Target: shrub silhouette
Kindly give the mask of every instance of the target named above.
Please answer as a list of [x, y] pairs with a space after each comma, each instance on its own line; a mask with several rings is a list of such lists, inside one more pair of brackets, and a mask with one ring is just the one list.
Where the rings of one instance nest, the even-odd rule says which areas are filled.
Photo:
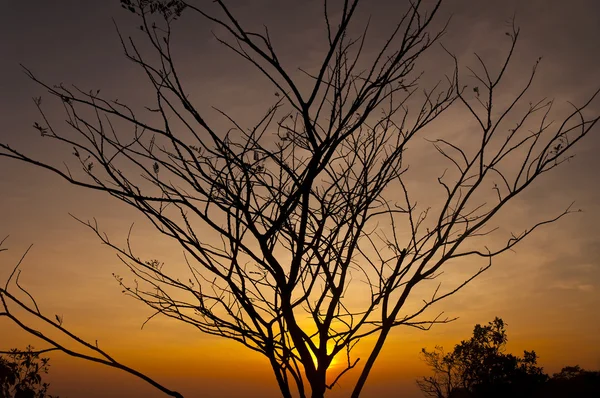
[[40, 353], [33, 350], [33, 347], [28, 346], [25, 351], [12, 350], [4, 356], [0, 356], [0, 398], [59, 398], [46, 393], [50, 384], [42, 381], [42, 374], [47, 374], [49, 366], [49, 358], [39, 358]]

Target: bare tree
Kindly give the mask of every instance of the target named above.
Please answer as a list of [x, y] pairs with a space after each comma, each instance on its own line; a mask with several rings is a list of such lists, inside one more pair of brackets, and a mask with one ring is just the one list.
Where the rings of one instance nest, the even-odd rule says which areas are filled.
[[451, 393], [459, 389], [464, 387], [465, 383], [464, 373], [462, 372], [455, 359], [451, 354], [445, 353], [443, 347], [436, 346], [432, 352], [422, 348], [422, 354], [424, 362], [433, 370], [433, 376], [424, 376], [417, 380], [417, 384], [420, 389], [426, 396], [434, 398], [446, 398], [450, 397]]
[[[223, 0], [215, 0], [211, 7], [189, 1], [121, 0], [123, 5], [139, 17], [144, 38], [154, 52], [150, 55], [130, 37], [120, 36], [125, 55], [142, 70], [157, 95], [145, 113], [137, 114], [126, 104], [77, 87], [47, 84], [29, 69], [24, 72], [64, 105], [68, 127], [59, 127], [47, 117], [40, 98], [34, 99], [43, 120], [33, 125], [44, 138], [72, 148], [78, 169], [43, 162], [5, 144], [0, 144], [0, 156], [20, 160], [54, 172], [74, 185], [105, 192], [137, 209], [164, 235], [177, 241], [184, 251], [190, 276], [180, 279], [158, 260], [138, 258], [128, 244], [116, 244], [101, 231], [96, 221], [82, 221], [106, 244], [114, 248], [135, 278], [133, 284], [116, 275], [125, 292], [162, 314], [195, 326], [202, 332], [232, 339], [267, 357], [283, 396], [320, 397], [360, 361], [351, 351], [362, 338], [375, 335], [375, 345], [360, 368], [351, 397], [358, 397], [391, 329], [403, 325], [424, 329], [451, 319], [423, 314], [435, 303], [457, 292], [491, 266], [494, 257], [512, 248], [539, 227], [574, 211], [570, 208], [519, 233], [510, 235], [502, 246], [489, 248], [476, 239], [493, 231], [492, 218], [541, 175], [569, 159], [568, 151], [593, 128], [599, 117], [586, 118], [582, 112], [596, 96], [598, 91], [556, 126], [548, 122], [552, 101], [542, 100], [523, 107], [524, 97], [536, 73], [537, 62], [524, 85], [507, 105], [497, 106], [495, 94], [508, 68], [520, 31], [512, 24], [507, 33], [508, 54], [495, 73], [478, 56], [479, 66], [469, 70], [477, 82], [475, 88], [464, 85], [456, 57], [454, 71], [432, 87], [423, 87], [415, 62], [444, 35], [445, 27], [435, 32], [432, 23], [442, 1], [438, 0], [428, 10], [421, 0], [413, 0], [381, 47], [367, 55], [364, 49], [367, 26], [359, 37], [350, 37], [350, 28], [359, 0], [345, 0], [334, 13], [324, 1], [324, 24], [328, 48], [314, 72], [303, 71], [313, 84], [305, 91], [280, 62], [266, 27], [262, 33], [245, 29]], [[192, 104], [171, 52], [171, 34], [182, 11], [212, 23], [226, 33], [215, 38], [257, 68], [273, 86], [277, 99], [252, 127], [243, 126], [224, 110], [215, 109], [232, 127], [224, 131], [211, 126], [205, 112]], [[442, 138], [432, 143], [451, 168], [437, 179], [445, 195], [436, 209], [419, 209], [409, 193], [405, 149], [425, 127], [453, 104], [465, 106], [481, 129], [472, 149]], [[439, 275], [449, 260], [480, 257], [483, 266], [464, 281], [442, 291], [439, 284], [419, 308], [408, 308], [409, 298], [418, 285]], [[347, 303], [357, 285], [369, 288], [361, 307]], [[328, 379], [328, 369], [336, 355], [346, 356], [346, 367]], [[16, 300], [3, 288], [2, 296]], [[300, 325], [308, 318], [312, 326]]]

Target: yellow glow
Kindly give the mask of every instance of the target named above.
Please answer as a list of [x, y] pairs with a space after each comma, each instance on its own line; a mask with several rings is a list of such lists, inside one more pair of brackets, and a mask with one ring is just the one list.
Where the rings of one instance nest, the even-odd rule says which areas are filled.
[[[333, 368], [334, 367], [342, 362], [340, 359], [340, 353], [333, 357], [333, 358], [328, 368], [329, 369]], [[334, 344], [330, 341], [327, 345], [327, 353], [329, 354], [332, 352]], [[314, 353], [311, 350], [311, 356], [315, 365], [317, 365], [317, 359]]]

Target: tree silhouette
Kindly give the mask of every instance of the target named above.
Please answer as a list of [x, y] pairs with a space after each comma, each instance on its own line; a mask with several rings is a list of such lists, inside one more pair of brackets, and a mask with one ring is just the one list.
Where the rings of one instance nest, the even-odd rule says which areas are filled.
[[4, 352], [5, 356], [0, 356], [0, 398], [57, 398], [56, 396], [48, 395], [47, 391], [49, 387], [48, 383], [42, 381], [42, 374], [47, 374], [49, 367], [49, 358], [39, 358], [39, 355], [45, 351], [35, 351], [30, 345], [23, 351], [15, 349], [8, 352]]
[[[351, 397], [358, 397], [392, 328], [403, 325], [424, 329], [451, 319], [425, 313], [433, 304], [455, 293], [491, 266], [494, 257], [512, 248], [539, 227], [574, 211], [569, 207], [552, 218], [534, 224], [495, 247], [486, 247], [476, 239], [491, 232], [495, 215], [540, 176], [571, 158], [567, 153], [599, 121], [582, 113], [598, 93], [556, 125], [547, 122], [553, 101], [543, 100], [526, 105], [523, 98], [534, 78], [539, 60], [509, 104], [497, 105], [498, 86], [504, 78], [520, 33], [513, 24], [507, 34], [507, 54], [500, 66], [491, 70], [480, 57], [478, 71], [469, 68], [477, 87], [467, 89], [455, 56], [450, 54], [456, 69], [430, 88], [421, 82], [416, 60], [442, 37], [445, 28], [435, 31], [431, 25], [442, 1], [435, 1], [429, 10], [421, 0], [411, 1], [382, 46], [364, 51], [367, 26], [359, 37], [351, 37], [350, 27], [360, 1], [346, 0], [337, 8], [323, 2], [327, 49], [313, 70], [302, 71], [312, 83], [308, 87], [282, 65], [267, 28], [260, 32], [247, 30], [222, 0], [200, 4], [175, 0], [121, 0], [122, 5], [139, 17], [140, 33], [148, 46], [139, 45], [139, 39], [120, 36], [126, 57], [139, 67], [156, 94], [141, 114], [122, 101], [101, 96], [99, 91], [47, 84], [29, 69], [24, 72], [64, 106], [68, 126], [59, 126], [45, 114], [41, 96], [34, 99], [42, 119], [33, 126], [42, 137], [71, 149], [76, 168], [32, 158], [23, 151], [0, 143], [0, 156], [26, 162], [55, 173], [75, 185], [109, 194], [139, 211], [165, 236], [180, 243], [190, 272], [187, 278], [178, 278], [160, 260], [140, 258], [128, 245], [114, 242], [102, 232], [96, 221], [82, 221], [106, 244], [114, 248], [135, 278], [133, 282], [115, 274], [125, 293], [145, 303], [157, 313], [193, 325], [201, 332], [229, 338], [267, 357], [283, 396], [322, 397], [345, 373], [359, 365], [352, 349], [364, 338], [373, 335], [375, 344], [359, 369]], [[223, 130], [210, 123], [206, 111], [195, 106], [171, 50], [171, 34], [182, 11], [220, 28], [224, 33], [216, 39], [254, 67], [273, 85], [274, 103], [248, 128], [224, 110], [215, 109], [231, 127]], [[422, 130], [453, 104], [465, 106], [481, 130], [472, 148], [461, 147], [446, 137], [432, 143], [451, 169], [440, 168], [440, 206], [429, 209], [418, 207], [409, 189], [409, 170], [404, 154]], [[442, 289], [439, 284], [419, 308], [407, 306], [416, 287], [438, 276], [449, 261], [471, 257], [482, 261], [481, 268], [463, 281]], [[9, 305], [30, 309], [33, 315], [43, 315], [5, 286], [0, 292], [5, 304], [4, 314], [13, 314]], [[328, 369], [336, 355], [346, 357], [345, 368], [328, 378]], [[365, 287], [361, 305], [354, 305], [359, 285]], [[61, 320], [46, 319], [51, 325], [65, 332]], [[491, 193], [494, 200], [480, 200]]]
[[433, 352], [422, 349], [424, 361], [433, 369], [433, 375], [422, 378], [416, 381], [422, 392], [428, 396], [437, 398], [476, 397], [530, 397], [537, 392], [548, 378], [541, 367], [537, 367], [537, 356], [534, 351], [524, 351], [523, 358], [504, 353], [505, 346], [507, 341], [506, 326], [502, 319], [496, 317], [493, 321], [484, 326], [478, 324], [474, 327], [473, 335], [469, 340], [463, 341], [455, 346], [452, 352], [445, 353], [441, 347], [436, 347]]
[[577, 366], [565, 366], [559, 373], [555, 373], [541, 391], [536, 397], [543, 398], [584, 397], [596, 397], [600, 395], [600, 371], [591, 371], [585, 370]]

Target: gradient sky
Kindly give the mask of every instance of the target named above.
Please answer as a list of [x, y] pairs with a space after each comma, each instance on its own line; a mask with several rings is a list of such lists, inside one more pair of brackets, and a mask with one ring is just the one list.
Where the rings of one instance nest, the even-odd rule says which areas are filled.
[[[0, 238], [9, 234], [8, 251], [0, 254], [0, 281], [31, 243], [35, 244], [24, 262], [22, 281], [38, 297], [44, 311], [63, 315], [67, 326], [90, 341], [97, 340], [109, 353], [188, 397], [278, 397], [276, 386], [265, 359], [234, 343], [203, 335], [172, 320], [156, 319], [141, 331], [139, 326], [151, 312], [141, 304], [123, 296], [111, 273], [127, 274], [112, 250], [102, 245], [93, 234], [68, 216], [68, 212], [86, 220], [96, 216], [101, 226], [114, 240], [124, 240], [129, 226], [135, 221], [133, 240], [136, 252], [167, 262], [181, 262], [181, 249], [158, 236], [139, 215], [108, 196], [75, 188], [50, 173], [0, 157]], [[501, 214], [503, 226], [518, 231], [529, 224], [560, 211], [573, 201], [584, 210], [539, 231], [515, 250], [498, 257], [493, 268], [455, 296], [435, 308], [460, 319], [451, 324], [438, 326], [427, 332], [398, 328], [389, 339], [364, 391], [364, 397], [392, 396], [419, 397], [414, 378], [428, 372], [417, 356], [421, 347], [443, 345], [447, 348], [470, 335], [474, 323], [486, 323], [498, 315], [508, 323], [509, 351], [517, 353], [534, 348], [547, 372], [556, 372], [565, 364], [600, 369], [600, 185], [600, 132], [597, 127], [576, 150], [577, 156], [567, 164], [537, 181], [532, 189]], [[49, 83], [75, 83], [86, 89], [99, 88], [108, 96], [129, 103], [142, 103], [149, 90], [138, 70], [124, 59], [111, 17], [129, 34], [137, 24], [132, 15], [119, 8], [119, 0], [59, 0], [51, 1], [4, 1], [0, 18], [0, 140], [48, 160], [56, 156], [30, 125], [39, 118], [31, 98], [44, 93], [19, 70], [21, 62]], [[500, 1], [446, 0], [437, 19], [440, 23], [452, 13], [452, 21], [442, 42], [465, 64], [472, 65], [474, 50], [493, 62], [506, 48], [505, 23], [515, 13], [522, 30], [505, 93], [527, 73], [538, 56], [544, 56], [531, 97], [555, 97], [558, 116], [568, 100], [578, 104], [600, 86], [600, 3], [595, 0], [506, 0]], [[184, 18], [175, 26], [179, 65], [199, 106], [216, 105], [244, 119], [263, 111], [272, 99], [272, 92], [252, 69], [214, 42], [209, 25]], [[310, 66], [319, 58], [325, 39], [320, 0], [239, 0], [228, 2], [249, 26], [267, 24], [287, 67]], [[50, 380], [53, 392], [67, 397], [158, 397], [162, 395], [131, 376], [56, 354], [52, 355]], [[372, 15], [372, 40], [381, 39], [402, 12], [404, 1], [364, 0], [357, 19]], [[458, 108], [451, 111], [424, 135], [450, 134], [459, 139], [467, 137], [472, 123], [464, 123], [464, 111]], [[0, 340], [1, 349], [31, 344], [42, 346], [1, 319]], [[435, 79], [450, 71], [447, 56], [436, 46], [420, 65]], [[329, 395], [343, 398], [352, 383], [343, 381]], [[429, 161], [415, 177], [428, 175], [428, 166], [438, 171], [446, 167]], [[431, 149], [421, 137], [414, 145], [427, 157]], [[462, 278], [459, 269], [447, 278]], [[428, 196], [425, 185], [420, 195]]]

